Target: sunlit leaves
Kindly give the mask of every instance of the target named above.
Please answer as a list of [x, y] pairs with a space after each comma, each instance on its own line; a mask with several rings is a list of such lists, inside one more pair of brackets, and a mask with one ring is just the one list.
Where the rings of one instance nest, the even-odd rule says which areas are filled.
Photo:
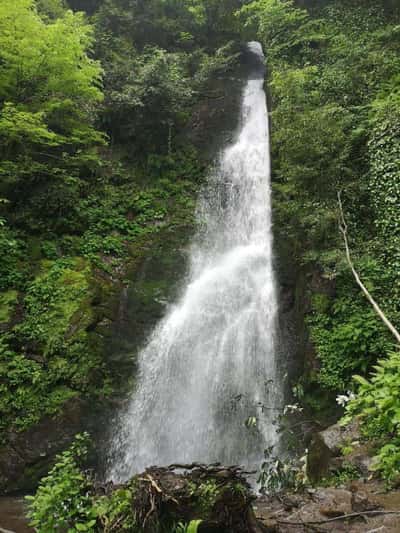
[[[34, 200], [37, 189], [44, 196], [57, 182], [59, 191], [65, 191], [65, 207], [72, 195], [76, 200], [77, 180], [84, 171], [88, 176], [98, 164], [95, 147], [104, 143], [104, 137], [92, 127], [96, 106], [102, 99], [101, 84], [101, 69], [98, 63], [89, 57], [92, 42], [92, 31], [81, 14], [74, 14], [61, 8], [61, 4], [53, 3], [53, 17], [40, 18], [34, 0], [21, 0], [12, 3], [0, 0], [0, 143], [2, 194], [8, 198], [13, 206], [27, 196], [33, 200], [30, 208], [36, 209], [37, 220], [43, 219], [44, 213], [40, 200]], [[48, 215], [53, 215], [50, 201]]]

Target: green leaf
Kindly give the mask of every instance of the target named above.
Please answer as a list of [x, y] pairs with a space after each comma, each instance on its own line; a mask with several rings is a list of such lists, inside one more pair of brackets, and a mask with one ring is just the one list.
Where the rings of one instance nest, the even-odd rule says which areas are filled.
[[367, 379], [366, 379], [363, 377], [358, 375], [354, 375], [353, 377], [354, 381], [355, 381], [359, 384], [365, 386], [369, 386], [370, 384]]
[[190, 522], [187, 529], [187, 533], [197, 533], [199, 527], [202, 522], [202, 520], [194, 520]]

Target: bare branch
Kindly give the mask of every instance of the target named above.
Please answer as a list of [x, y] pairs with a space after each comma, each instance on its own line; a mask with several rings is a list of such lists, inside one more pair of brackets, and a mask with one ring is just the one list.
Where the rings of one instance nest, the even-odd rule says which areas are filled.
[[383, 511], [375, 510], [370, 511], [358, 512], [347, 514], [342, 515], [332, 518], [322, 520], [294, 522], [290, 521], [277, 520], [278, 524], [293, 525], [303, 525], [303, 526], [316, 524], [323, 524], [341, 520], [346, 520], [352, 518], [367, 516], [390, 515], [400, 514], [400, 511], [389, 511], [381, 510]]
[[373, 307], [376, 313], [380, 318], [396, 339], [398, 344], [400, 344], [400, 333], [384, 313], [361, 280], [354, 266], [351, 256], [347, 235], [347, 226], [344, 215], [340, 190], [337, 194], [338, 200], [340, 218], [339, 223], [339, 228], [343, 236], [345, 247], [347, 261], [357, 283], [366, 297]]

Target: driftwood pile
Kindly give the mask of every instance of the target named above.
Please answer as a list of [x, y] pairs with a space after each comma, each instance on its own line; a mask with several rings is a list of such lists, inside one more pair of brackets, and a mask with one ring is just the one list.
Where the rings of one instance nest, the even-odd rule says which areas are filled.
[[[132, 506], [135, 508], [137, 520], [144, 533], [155, 533], [161, 530], [167, 530], [177, 524], [187, 524], [195, 520], [201, 520], [198, 533], [261, 533], [262, 529], [257, 524], [252, 507], [252, 503], [255, 498], [246, 477], [249, 473], [236, 466], [226, 467], [219, 464], [206, 465], [195, 463], [193, 464], [175, 464], [165, 468], [157, 467], [151, 467], [130, 481], [130, 486], [134, 486]], [[108, 487], [112, 490], [117, 487]]]

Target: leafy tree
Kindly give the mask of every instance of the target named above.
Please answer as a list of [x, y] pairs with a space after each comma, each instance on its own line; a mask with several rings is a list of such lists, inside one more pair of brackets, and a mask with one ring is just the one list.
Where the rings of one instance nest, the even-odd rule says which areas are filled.
[[[99, 161], [95, 149], [103, 141], [103, 137], [93, 126], [94, 107], [101, 101], [100, 79], [101, 71], [99, 64], [88, 57], [87, 52], [93, 43], [91, 30], [81, 14], [63, 11], [61, 17], [54, 20], [41, 18], [32, 0], [21, 0], [12, 4], [0, 0], [0, 122], [1, 154], [0, 175], [2, 179], [1, 194], [9, 200], [8, 209], [15, 217], [22, 208], [25, 214], [19, 220], [20, 225], [29, 223], [39, 225], [45, 216], [49, 225], [49, 219], [72, 209], [81, 188], [81, 178], [90, 176], [95, 170]], [[27, 212], [35, 213], [31, 219], [26, 219]]]
[[63, 0], [37, 0], [36, 4], [38, 12], [42, 17], [48, 17], [51, 19], [55, 19], [63, 16], [65, 10], [65, 6]]
[[201, 2], [190, 0], [153, 0], [144, 2], [128, 0], [106, 0], [96, 14], [96, 55], [101, 59], [105, 72], [105, 103], [102, 119], [103, 126], [109, 134], [113, 144], [130, 143], [136, 156], [144, 152], [168, 151], [171, 147], [171, 140], [186, 124], [189, 110], [216, 71], [228, 70], [237, 56], [236, 51], [227, 46], [227, 32], [223, 32], [214, 38], [208, 37], [209, 25], [225, 25], [225, 15], [232, 17], [232, 2]]
[[86, 433], [81, 435], [77, 435], [74, 442], [69, 449], [57, 457], [57, 461], [46, 477], [42, 480], [35, 497], [28, 497], [30, 504], [29, 516], [33, 527], [42, 533], [60, 532], [65, 530], [74, 531], [93, 531], [97, 521], [97, 513], [93, 506], [90, 494], [93, 486], [90, 480], [81, 469], [87, 459], [89, 441], [89, 437]]
[[[128, 140], [135, 144], [136, 149], [144, 148], [151, 152], [155, 152], [160, 147], [167, 148], [169, 131], [172, 126], [184, 122], [186, 110], [192, 96], [192, 86], [188, 77], [187, 67], [188, 57], [181, 54], [169, 53], [161, 48], [145, 48], [141, 56], [132, 51], [132, 58], [126, 62], [123, 55], [111, 63], [106, 75], [106, 107], [103, 118], [113, 140], [122, 141]], [[158, 123], [158, 129], [154, 130], [154, 123]]]

